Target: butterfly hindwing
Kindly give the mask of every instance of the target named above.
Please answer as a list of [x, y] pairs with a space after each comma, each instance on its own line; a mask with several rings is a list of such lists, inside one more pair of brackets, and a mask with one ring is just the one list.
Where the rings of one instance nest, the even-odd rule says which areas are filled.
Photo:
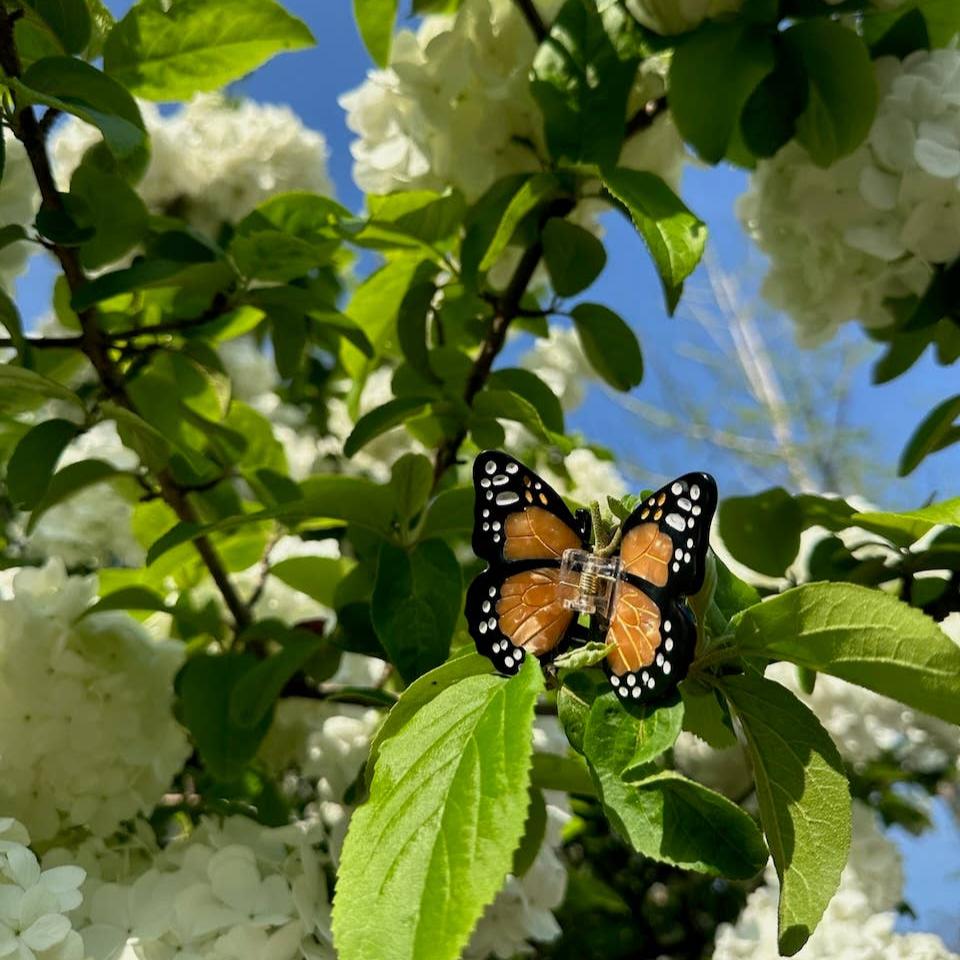
[[706, 473], [690, 473], [672, 482], [643, 501], [624, 523], [621, 545], [623, 575], [606, 637], [617, 645], [608, 657], [605, 669], [620, 697], [641, 700], [661, 699], [686, 675], [696, 646], [696, 624], [683, 598], [697, 592], [703, 584], [710, 525], [717, 502], [716, 482]]
[[518, 671], [528, 652], [538, 656], [553, 655], [563, 648], [574, 620], [574, 612], [563, 606], [562, 600], [565, 588], [559, 581], [559, 566], [544, 567], [520, 565], [513, 571], [510, 565], [486, 570], [475, 579], [468, 590], [466, 602], [466, 615], [470, 631], [479, 652], [490, 659], [501, 673], [512, 675]]
[[474, 466], [475, 508], [473, 538], [473, 551], [490, 565], [472, 583], [467, 593], [465, 612], [469, 629], [479, 652], [489, 658], [501, 673], [515, 674], [527, 653], [542, 656], [553, 655], [563, 647], [576, 617], [561, 601], [564, 588], [559, 579], [561, 557], [566, 549], [582, 548], [588, 533], [549, 484], [524, 465], [500, 451], [485, 451], [476, 458]]

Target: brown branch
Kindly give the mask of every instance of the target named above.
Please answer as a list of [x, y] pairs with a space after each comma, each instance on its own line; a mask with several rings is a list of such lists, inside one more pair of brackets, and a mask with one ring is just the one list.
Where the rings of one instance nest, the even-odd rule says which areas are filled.
[[668, 105], [666, 96], [661, 97], [647, 102], [626, 122], [625, 133], [627, 139], [642, 131], [650, 128], [658, 117], [667, 110]]
[[549, 31], [544, 21], [532, 0], [514, 0], [516, 6], [521, 13], [528, 24], [538, 44], [543, 42], [547, 38]]
[[[127, 392], [123, 375], [110, 356], [110, 340], [99, 327], [95, 308], [90, 307], [77, 313], [81, 328], [78, 346], [91, 362], [108, 397], [118, 405], [135, 413], [135, 409]], [[11, 120], [12, 132], [24, 146], [45, 206], [52, 210], [63, 210], [63, 203], [55, 183], [41, 127], [30, 106], [14, 110]], [[237, 630], [241, 630], [250, 623], [250, 614], [234, 589], [220, 558], [207, 536], [199, 536], [192, 542], [208, 569], [234, 619]], [[199, 519], [184, 490], [179, 487], [168, 469], [157, 473], [158, 484], [165, 500], [182, 522], [197, 523]], [[21, 65], [14, 41], [13, 19], [0, 5], [0, 67], [8, 77], [20, 77]], [[75, 293], [88, 282], [76, 249], [54, 243], [49, 246], [60, 264], [71, 291]]]
[[[123, 343], [145, 336], [180, 333], [204, 326], [223, 315], [231, 307], [228, 298], [222, 294], [217, 294], [209, 307], [197, 317], [154, 324], [148, 326], [116, 331], [101, 331], [101, 338], [110, 344]], [[26, 344], [33, 348], [46, 349], [83, 348], [84, 338], [81, 334], [74, 336], [61, 336], [25, 338]], [[16, 348], [16, 343], [10, 338], [0, 338], [0, 348]], [[54, 244], [49, 244], [51, 251], [55, 253]]]
[[[542, 256], [542, 242], [538, 240], [524, 252], [512, 277], [503, 293], [497, 300], [496, 309], [480, 351], [475, 359], [465, 386], [464, 397], [467, 406], [471, 406], [475, 397], [484, 386], [491, 372], [493, 364], [503, 347], [511, 321], [528, 312], [521, 309], [521, 302]], [[441, 444], [436, 453], [434, 463], [434, 488], [435, 490], [447, 469], [455, 463], [461, 446], [466, 438], [467, 431], [464, 426]], [[557, 199], [546, 207], [541, 218], [541, 225], [551, 218], [564, 216], [572, 210], [574, 203], [571, 199]]]

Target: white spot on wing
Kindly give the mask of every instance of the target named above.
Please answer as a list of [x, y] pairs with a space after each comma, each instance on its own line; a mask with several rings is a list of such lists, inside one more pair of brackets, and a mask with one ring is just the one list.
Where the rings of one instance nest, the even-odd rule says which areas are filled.
[[684, 510], [689, 512], [692, 508], [692, 504], [690, 500], [684, 497], [680, 497], [677, 502], [679, 507]]
[[485, 465], [485, 472], [488, 474], [493, 474], [497, 469], [496, 465], [494, 461], [490, 460]]
[[[519, 494], [512, 491], [503, 491], [496, 494], [496, 503], [500, 506], [507, 506], [516, 503], [519, 499]], [[488, 494], [488, 498], [493, 495]]]
[[698, 485], [695, 484], [691, 486], [690, 495], [693, 500], [699, 499], [700, 493], [700, 489]]
[[506, 471], [510, 474], [516, 474], [519, 468], [517, 464], [513, 462], [506, 464]]
[[673, 513], [668, 513], [665, 520], [668, 526], [678, 531], [682, 531], [684, 528], [684, 520], [679, 514]]
[[675, 495], [680, 495], [683, 491], [683, 487], [679, 482], [675, 482], [671, 488], [671, 492]]
[[663, 672], [665, 675], [669, 675], [671, 671], [671, 665], [668, 661], [663, 664]]

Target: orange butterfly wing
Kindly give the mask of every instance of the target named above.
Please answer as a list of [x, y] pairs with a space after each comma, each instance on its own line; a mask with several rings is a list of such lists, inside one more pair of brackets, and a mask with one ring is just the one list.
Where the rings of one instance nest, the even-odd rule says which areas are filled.
[[560, 648], [576, 618], [576, 613], [562, 603], [573, 588], [560, 582], [560, 563], [565, 550], [583, 548], [583, 538], [570, 511], [553, 489], [530, 469], [505, 454], [492, 450], [478, 455], [473, 469], [476, 498], [473, 544], [475, 553], [491, 565], [472, 582], [467, 594], [465, 613], [470, 631], [479, 652], [490, 658], [501, 673], [515, 673], [527, 652], [542, 657]]

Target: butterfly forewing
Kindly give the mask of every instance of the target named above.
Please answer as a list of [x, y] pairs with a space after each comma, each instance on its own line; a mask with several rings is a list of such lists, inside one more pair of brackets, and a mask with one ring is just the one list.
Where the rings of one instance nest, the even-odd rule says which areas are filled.
[[475, 496], [474, 528], [472, 545], [476, 555], [492, 565], [511, 560], [530, 559], [559, 560], [564, 548], [581, 546], [582, 540], [577, 531], [577, 523], [560, 496], [534, 472], [508, 455], [498, 451], [485, 451], [476, 458], [473, 469]]
[[575, 620], [575, 613], [562, 603], [570, 588], [560, 582], [560, 565], [564, 550], [584, 547], [584, 534], [561, 498], [542, 478], [518, 461], [501, 452], [487, 451], [478, 456], [474, 465], [475, 509], [473, 539], [474, 552], [490, 566], [473, 581], [466, 597], [466, 620], [479, 652], [490, 658], [500, 672], [515, 674], [527, 653], [542, 657], [560, 651]]

